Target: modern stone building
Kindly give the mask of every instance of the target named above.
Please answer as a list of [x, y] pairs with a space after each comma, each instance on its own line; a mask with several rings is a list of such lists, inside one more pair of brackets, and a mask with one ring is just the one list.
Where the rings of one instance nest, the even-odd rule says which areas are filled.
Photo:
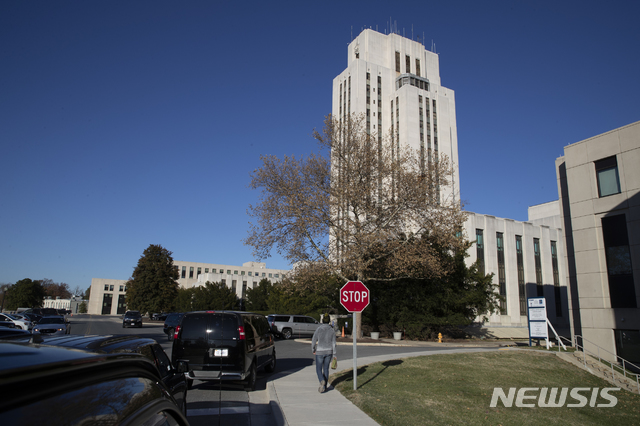
[[[266, 268], [266, 264], [258, 262], [247, 262], [241, 266], [190, 262], [174, 261], [174, 265], [180, 273], [178, 281], [179, 286], [183, 288], [190, 288], [203, 285], [208, 281], [222, 283], [235, 290], [236, 294], [240, 299], [244, 299], [248, 288], [255, 288], [264, 277], [273, 283], [280, 282], [288, 271], [286, 270]], [[126, 286], [127, 280], [121, 280], [94, 278], [92, 279], [88, 313], [102, 315], [123, 315], [126, 310]]]
[[[360, 33], [348, 46], [347, 68], [333, 80], [332, 115], [343, 120], [352, 113], [366, 115], [367, 130], [373, 135], [392, 134], [400, 146], [408, 146], [432, 159], [446, 155], [454, 166], [451, 185], [440, 187], [439, 199], [460, 200], [459, 187], [458, 148], [455, 97], [454, 92], [441, 84], [438, 55], [428, 50], [420, 43], [395, 34], [384, 34], [368, 29]], [[483, 328], [483, 333], [499, 337], [528, 337], [526, 298], [544, 296], [547, 300], [548, 317], [558, 332], [569, 336], [569, 327], [564, 240], [557, 202], [530, 208], [529, 221], [523, 222], [486, 215], [470, 213], [464, 228], [467, 237], [476, 243], [469, 251], [468, 263], [481, 259], [486, 273], [494, 273], [494, 282], [505, 299], [500, 313], [491, 316]]]
[[566, 236], [568, 279], [570, 284], [572, 333], [583, 337], [586, 348], [595, 351], [596, 345], [610, 352], [602, 354], [614, 361], [613, 353], [630, 361], [640, 363], [640, 121], [564, 147], [564, 155], [556, 160], [556, 168], [562, 218]]

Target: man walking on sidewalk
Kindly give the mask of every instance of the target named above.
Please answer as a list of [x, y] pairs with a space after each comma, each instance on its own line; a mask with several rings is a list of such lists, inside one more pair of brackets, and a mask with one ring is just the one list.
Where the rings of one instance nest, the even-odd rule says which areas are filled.
[[319, 382], [320, 382], [319, 392], [323, 393], [326, 388], [329, 375], [329, 368], [332, 358], [336, 356], [336, 337], [334, 329], [329, 324], [324, 324], [317, 328], [312, 338], [312, 351], [315, 356], [316, 362], [316, 370]]

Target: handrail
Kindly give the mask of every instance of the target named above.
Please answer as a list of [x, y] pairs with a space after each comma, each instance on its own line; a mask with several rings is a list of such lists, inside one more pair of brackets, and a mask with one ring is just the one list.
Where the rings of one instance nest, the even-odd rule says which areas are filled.
[[[598, 358], [599, 362], [603, 361], [599, 351], [601, 350], [615, 357], [615, 363], [622, 361], [622, 367], [623, 377], [627, 379], [627, 373], [626, 366], [627, 364], [634, 367], [640, 372], [640, 367], [609, 351], [603, 348], [579, 335], [575, 335], [573, 341], [560, 336], [560, 338], [572, 343], [576, 350], [581, 349], [583, 353], [583, 362], [586, 369], [586, 353]], [[584, 342], [588, 342], [597, 348], [597, 354], [590, 351], [585, 351]], [[630, 375], [635, 376], [639, 394], [640, 392], [640, 374], [631, 372], [629, 372]], [[610, 362], [613, 380], [615, 380], [615, 374], [614, 363]], [[582, 340], [583, 345], [578, 345], [578, 337]]]

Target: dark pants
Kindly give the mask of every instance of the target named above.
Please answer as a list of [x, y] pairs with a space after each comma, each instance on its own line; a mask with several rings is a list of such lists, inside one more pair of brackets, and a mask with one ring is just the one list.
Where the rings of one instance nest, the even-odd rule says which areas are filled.
[[327, 384], [329, 373], [329, 369], [332, 358], [331, 354], [327, 355], [316, 355], [316, 370], [319, 382], [325, 381]]

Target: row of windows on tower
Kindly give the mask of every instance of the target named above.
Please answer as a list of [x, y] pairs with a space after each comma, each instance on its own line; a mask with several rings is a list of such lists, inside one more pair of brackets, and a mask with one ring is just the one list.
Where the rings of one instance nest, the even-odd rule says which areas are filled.
[[[395, 53], [395, 68], [396, 72], [401, 73], [401, 54], [398, 50]], [[411, 73], [411, 59], [410, 55], [405, 55], [405, 70], [404, 72], [408, 74]], [[414, 74], [421, 77], [421, 68], [420, 59], [415, 58], [415, 63]]]

